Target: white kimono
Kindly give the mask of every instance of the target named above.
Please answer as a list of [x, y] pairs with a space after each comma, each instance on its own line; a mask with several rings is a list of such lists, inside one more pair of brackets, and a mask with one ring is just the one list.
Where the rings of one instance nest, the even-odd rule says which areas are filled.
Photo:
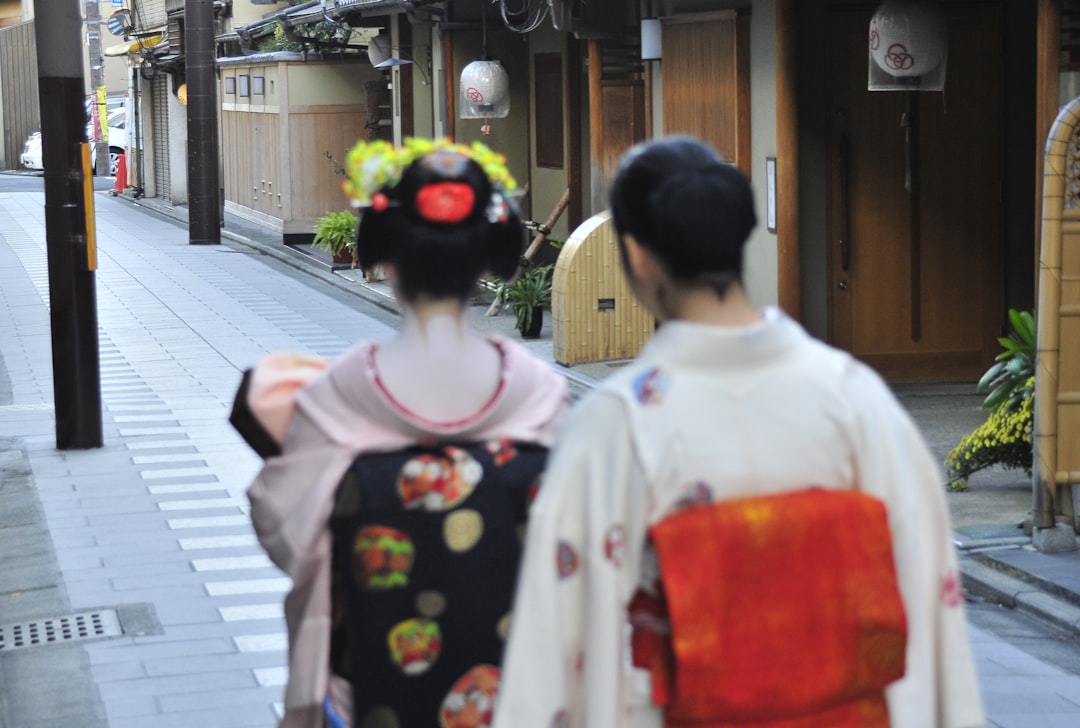
[[551, 457], [538, 500], [533, 505], [494, 728], [638, 728], [662, 726], [662, 713], [651, 704], [648, 674], [629, 666], [626, 605], [640, 584], [654, 577], [655, 561], [646, 557], [647, 529], [673, 511], [680, 501], [699, 499], [703, 488], [712, 500], [783, 492], [814, 486], [862, 490], [887, 504], [900, 588], [909, 624], [905, 676], [886, 690], [892, 728], [959, 728], [981, 726], [984, 719], [968, 638], [942, 477], [917, 428], [876, 373], [852, 358], [813, 339], [779, 311], [771, 308], [761, 322], [745, 327], [717, 327], [677, 321], [665, 323], [633, 364], [610, 379], [575, 408]]

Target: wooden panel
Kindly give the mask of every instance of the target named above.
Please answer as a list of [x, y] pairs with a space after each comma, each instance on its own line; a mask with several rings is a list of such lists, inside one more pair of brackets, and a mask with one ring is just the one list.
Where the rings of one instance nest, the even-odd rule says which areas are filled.
[[600, 158], [605, 198], [612, 179], [620, 161], [628, 149], [645, 138], [645, 115], [644, 84], [640, 81], [604, 81], [601, 85], [602, 106], [604, 110], [605, 128]]
[[715, 148], [727, 159], [734, 162], [749, 176], [752, 171], [750, 158], [749, 49], [748, 19], [731, 12], [702, 16], [683, 16], [662, 22], [663, 66], [663, 114], [665, 134], [690, 134], [705, 141]]
[[536, 142], [536, 166], [558, 169], [564, 168], [564, 138], [563, 127], [564, 119], [562, 54], [558, 52], [535, 54], [534, 59], [534, 82]]
[[349, 208], [341, 187], [344, 178], [335, 172], [323, 154], [328, 151], [336, 160], [343, 161], [349, 148], [365, 135], [364, 116], [356, 111], [343, 113], [295, 114], [291, 117], [287, 150], [293, 181], [291, 192], [293, 220], [314, 220], [329, 211], [339, 211]]
[[295, 196], [297, 187], [303, 188], [305, 184], [294, 184], [290, 187], [280, 174], [282, 148], [280, 130], [280, 117], [276, 114], [250, 113], [251, 124], [253, 185], [257, 188], [254, 209], [270, 216], [281, 218], [282, 195], [287, 194]]
[[252, 207], [257, 200], [254, 192], [252, 164], [252, 136], [250, 126], [250, 114], [232, 111], [222, 113], [222, 133], [223, 177], [226, 199], [245, 207]]
[[655, 325], [653, 318], [634, 298], [624, 275], [609, 213], [605, 212], [588, 219], [571, 234], [560, 253], [554, 273], [552, 294], [553, 350], [555, 360], [562, 364], [630, 358], [636, 356], [644, 342], [652, 335]]
[[19, 158], [26, 139], [30, 133], [40, 129], [40, 106], [38, 98], [38, 82], [36, 40], [34, 34], [34, 22], [30, 21], [11, 26], [0, 30], [0, 92], [3, 96], [1, 106], [3, 113], [0, 123], [2, 135], [2, 146], [0, 150], [0, 168], [18, 169], [20, 165]]

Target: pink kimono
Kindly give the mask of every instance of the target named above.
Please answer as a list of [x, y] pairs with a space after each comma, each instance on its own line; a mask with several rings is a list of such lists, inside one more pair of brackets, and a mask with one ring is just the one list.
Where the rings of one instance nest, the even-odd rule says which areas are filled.
[[260, 541], [274, 563], [292, 579], [293, 586], [284, 603], [289, 637], [289, 677], [285, 693], [285, 715], [280, 728], [321, 728], [325, 725], [324, 700], [329, 697], [339, 716], [352, 717], [351, 685], [330, 671], [331, 601], [331, 533], [327, 526], [341, 479], [357, 457], [366, 453], [393, 452], [424, 442], [479, 442], [506, 439], [550, 447], [570, 401], [565, 380], [548, 365], [507, 339], [491, 336], [502, 357], [501, 382], [495, 395], [475, 415], [447, 426], [438, 426], [400, 408], [382, 387], [375, 372], [372, 343], [360, 343], [335, 363], [293, 355], [272, 355], [261, 361], [245, 382], [237, 405], [267, 440], [280, 445], [281, 453], [270, 456], [249, 490], [252, 520]]

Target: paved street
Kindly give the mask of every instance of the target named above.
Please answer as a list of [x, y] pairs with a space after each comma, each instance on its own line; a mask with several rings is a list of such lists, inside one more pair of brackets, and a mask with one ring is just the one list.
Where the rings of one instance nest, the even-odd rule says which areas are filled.
[[[285, 672], [285, 640], [281, 604], [288, 583], [268, 562], [250, 530], [244, 491], [260, 463], [225, 421], [241, 371], [267, 352], [288, 349], [335, 356], [359, 338], [387, 336], [395, 317], [241, 245], [189, 246], [186, 229], [107, 195], [97, 194], [99, 256], [98, 291], [105, 443], [101, 450], [57, 452], [54, 436], [43, 195], [6, 188], [0, 188], [0, 622], [0, 708], [0, 728], [68, 725], [83, 728], [269, 728], [275, 724]], [[983, 628], [971, 626], [991, 726], [1053, 728], [1080, 725], [1080, 677], [1034, 657]], [[12, 646], [12, 634], [81, 615], [91, 623], [90, 639], [59, 639], [55, 645]]]

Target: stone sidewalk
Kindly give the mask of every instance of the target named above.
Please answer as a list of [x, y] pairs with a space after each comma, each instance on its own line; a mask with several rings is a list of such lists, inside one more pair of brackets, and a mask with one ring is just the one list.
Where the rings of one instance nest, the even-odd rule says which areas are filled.
[[[186, 228], [151, 211], [148, 202], [97, 196], [100, 266], [97, 278], [106, 446], [94, 451], [55, 450], [43, 202], [40, 193], [0, 193], [0, 727], [35, 728], [63, 724], [84, 727], [269, 728], [276, 723], [285, 673], [285, 639], [280, 603], [288, 583], [268, 562], [251, 533], [244, 490], [260, 464], [225, 421], [240, 372], [268, 351], [289, 349], [333, 356], [361, 338], [388, 336], [396, 320], [383, 291], [347, 279], [228, 220], [226, 245], [188, 246]], [[1080, 725], [1080, 679], [1034, 659], [986, 631], [971, 627], [991, 725], [1011, 728]], [[970, 396], [914, 391], [900, 394], [928, 434], [951, 413], [978, 416]], [[1019, 554], [1024, 550], [1006, 542], [1025, 513], [1009, 513], [994, 522], [970, 521], [957, 537]], [[580, 392], [617, 365], [598, 365], [566, 372]], [[509, 317], [483, 318], [484, 305], [472, 312], [477, 327], [510, 330]], [[550, 357], [550, 337], [528, 345]], [[949, 434], [941, 431], [930, 438], [940, 448]], [[379, 302], [380, 308], [363, 306], [356, 296]]]

